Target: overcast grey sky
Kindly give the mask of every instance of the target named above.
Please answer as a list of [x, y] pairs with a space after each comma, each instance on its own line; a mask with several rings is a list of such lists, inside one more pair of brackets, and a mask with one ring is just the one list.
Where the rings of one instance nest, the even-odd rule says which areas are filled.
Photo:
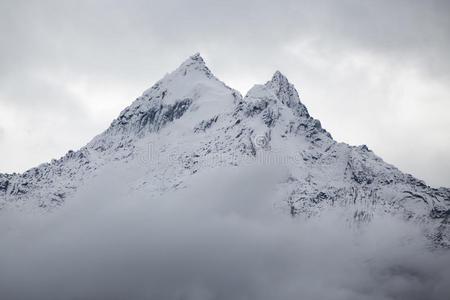
[[19, 172], [62, 155], [69, 149], [77, 149], [106, 128], [121, 110], [166, 73], [174, 69], [191, 54], [200, 52], [215, 75], [244, 95], [253, 84], [266, 82], [276, 70], [280, 70], [295, 85], [308, 109], [337, 140], [353, 144], [366, 144], [386, 161], [434, 186], [450, 186], [450, 2], [445, 1], [163, 1], [10, 1], [0, 0], [0, 172]]

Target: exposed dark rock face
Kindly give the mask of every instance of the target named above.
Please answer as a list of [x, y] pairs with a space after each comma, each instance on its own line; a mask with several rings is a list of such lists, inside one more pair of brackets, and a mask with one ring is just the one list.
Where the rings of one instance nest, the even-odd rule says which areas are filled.
[[1, 176], [0, 179], [0, 192], [6, 193], [7, 190], [9, 185], [9, 180], [0, 175]]
[[203, 132], [207, 130], [209, 128], [215, 123], [218, 121], [219, 116], [217, 115], [207, 120], [203, 120], [194, 128], [194, 132], [196, 133], [199, 132]]
[[160, 102], [151, 102], [151, 98], [148, 107], [140, 106], [135, 107], [134, 109], [128, 108], [122, 112], [119, 116], [112, 124], [109, 130], [112, 131], [140, 133], [143, 132], [152, 132], [157, 131], [169, 122], [171, 122], [182, 117], [182, 116], [189, 108], [193, 101], [188, 98], [176, 101], [174, 105], [167, 105]]

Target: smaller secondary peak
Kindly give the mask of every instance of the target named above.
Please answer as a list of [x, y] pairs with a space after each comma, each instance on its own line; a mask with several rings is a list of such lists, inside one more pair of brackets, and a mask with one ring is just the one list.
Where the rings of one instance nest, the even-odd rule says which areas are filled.
[[293, 85], [288, 81], [287, 77], [283, 75], [280, 71], [277, 70], [272, 77], [265, 85], [267, 87], [277, 90], [277, 93], [285, 93], [292, 94], [294, 89]]
[[272, 77], [272, 79], [265, 84], [265, 87], [271, 89], [282, 103], [295, 110], [299, 116], [310, 117], [306, 107], [301, 103], [300, 98], [296, 89], [281, 72], [277, 70]]
[[272, 83], [289, 84], [289, 82], [286, 76], [285, 76], [278, 70], [277, 70], [272, 77], [271, 81]]

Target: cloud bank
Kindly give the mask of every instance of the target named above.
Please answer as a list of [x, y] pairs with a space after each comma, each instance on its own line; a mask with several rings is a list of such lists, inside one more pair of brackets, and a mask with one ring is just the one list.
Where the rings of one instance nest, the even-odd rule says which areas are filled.
[[429, 251], [419, 229], [391, 217], [376, 217], [372, 223], [359, 228], [349, 227], [339, 211], [327, 211], [319, 218], [308, 219], [292, 218], [273, 207], [275, 185], [283, 175], [282, 171], [264, 168], [218, 169], [193, 176], [186, 184], [187, 188], [159, 197], [149, 197], [145, 190], [132, 191], [122, 183], [137, 176], [132, 172], [109, 170], [82, 191], [78, 199], [68, 202], [67, 206], [48, 215], [2, 213], [0, 220], [0, 298], [5, 299], [285, 299], [444, 299], [450, 292], [449, 252]]

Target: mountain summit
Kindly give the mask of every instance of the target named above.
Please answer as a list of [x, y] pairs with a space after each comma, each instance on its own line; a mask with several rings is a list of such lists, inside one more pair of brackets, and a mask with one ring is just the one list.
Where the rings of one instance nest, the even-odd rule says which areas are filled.
[[278, 165], [282, 164], [288, 175], [276, 186], [282, 200], [276, 206], [293, 216], [306, 216], [319, 215], [325, 209], [336, 207], [345, 207], [354, 222], [366, 222], [379, 213], [393, 214], [423, 225], [427, 234], [437, 245], [450, 246], [450, 189], [442, 188], [436, 189], [386, 163], [365, 146], [353, 146], [336, 142], [328, 132], [322, 128], [320, 121], [311, 117], [294, 87], [282, 73], [277, 70], [267, 83], [254, 85], [244, 97], [237, 91], [229, 87], [214, 76], [198, 52], [190, 57], [177, 68], [152, 86], [120, 113], [107, 129], [78, 151], [69, 151], [64, 157], [31, 169], [21, 174], [0, 174], [0, 208], [4, 210], [16, 208], [27, 210], [52, 210], [71, 200], [81, 187], [112, 166], [133, 166], [137, 169], [134, 179], [123, 178], [123, 184], [129, 186], [130, 191], [141, 190], [156, 196], [186, 187], [189, 183], [187, 179], [207, 169], [223, 166], [239, 168], [246, 163], [267, 163], [267, 157], [274, 158]]

